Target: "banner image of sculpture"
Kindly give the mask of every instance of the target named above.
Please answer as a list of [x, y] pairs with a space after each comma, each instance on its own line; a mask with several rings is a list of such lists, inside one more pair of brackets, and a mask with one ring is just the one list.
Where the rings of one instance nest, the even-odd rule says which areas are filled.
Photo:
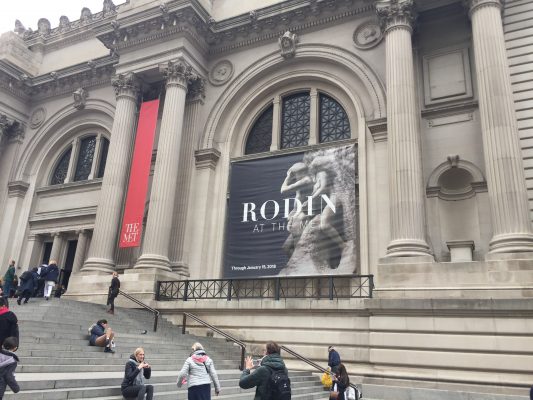
[[230, 180], [224, 273], [225, 277], [291, 276], [345, 274], [357, 273], [359, 269], [358, 252], [358, 223], [357, 152], [355, 144], [260, 159], [232, 162]]

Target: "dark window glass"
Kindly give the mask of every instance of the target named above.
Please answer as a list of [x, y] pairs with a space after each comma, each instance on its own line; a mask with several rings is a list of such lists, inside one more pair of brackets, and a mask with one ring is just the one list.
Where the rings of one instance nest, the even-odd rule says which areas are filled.
[[63, 155], [60, 159], [53, 173], [51, 181], [51, 185], [55, 185], [64, 183], [67, 175], [71, 154], [71, 147]]
[[281, 148], [289, 148], [303, 146], [308, 144], [310, 128], [310, 97], [309, 93], [300, 93], [283, 98], [282, 113], [281, 140]]
[[108, 139], [102, 138], [100, 150], [100, 157], [98, 171], [97, 178], [101, 178], [105, 175], [104, 174], [106, 163], [107, 156], [109, 147], [109, 143]]
[[346, 113], [339, 103], [327, 95], [320, 94], [320, 111], [319, 136], [320, 142], [328, 142], [345, 139], [351, 138], [349, 121]]
[[271, 151], [270, 150], [272, 139], [273, 106], [272, 105], [264, 111], [256, 121], [251, 130], [246, 143], [245, 154], [252, 154]]
[[93, 159], [96, 143], [96, 136], [86, 138], [81, 141], [79, 150], [74, 179], [74, 181], [78, 181], [87, 180], [90, 174], [92, 165]]

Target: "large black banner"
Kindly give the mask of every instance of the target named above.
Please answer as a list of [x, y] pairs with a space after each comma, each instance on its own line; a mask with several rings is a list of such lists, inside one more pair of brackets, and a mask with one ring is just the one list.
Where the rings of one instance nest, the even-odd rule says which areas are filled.
[[358, 255], [357, 192], [357, 154], [355, 144], [312, 151], [232, 163], [226, 241], [224, 277], [253, 277], [273, 275], [301, 275], [344, 274], [357, 272], [359, 268]]

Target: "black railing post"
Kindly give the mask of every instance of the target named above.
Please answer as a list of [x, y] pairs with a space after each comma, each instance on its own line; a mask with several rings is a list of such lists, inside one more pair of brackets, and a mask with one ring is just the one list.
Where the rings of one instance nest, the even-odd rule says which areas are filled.
[[375, 276], [371, 275], [369, 277], [369, 297], [372, 298], [373, 296], [374, 283], [373, 278]]
[[278, 301], [280, 300], [281, 284], [281, 279], [282, 278], [279, 277], [275, 278], [275, 289], [274, 296], [276, 301]]
[[156, 288], [155, 300], [158, 301], [160, 300], [160, 290], [161, 282], [159, 281], [157, 281], [156, 284], [157, 285]]
[[233, 280], [231, 279], [229, 280], [228, 281], [228, 288], [227, 297], [227, 301], [231, 301], [232, 299], [233, 284]]
[[184, 335], [186, 332], [186, 323], [187, 317], [185, 313], [183, 314], [182, 327], [182, 334]]
[[187, 279], [185, 282], [184, 288], [183, 301], [187, 301], [188, 300], [188, 296], [189, 282]]
[[244, 370], [245, 351], [245, 348], [241, 346], [241, 357], [239, 369], [242, 371]]
[[333, 276], [329, 276], [329, 299], [332, 300], [333, 300], [333, 288], [334, 290], [333, 281]]
[[160, 312], [155, 312], [154, 315], [154, 324], [153, 331], [156, 332], [157, 332], [158, 323], [159, 313]]

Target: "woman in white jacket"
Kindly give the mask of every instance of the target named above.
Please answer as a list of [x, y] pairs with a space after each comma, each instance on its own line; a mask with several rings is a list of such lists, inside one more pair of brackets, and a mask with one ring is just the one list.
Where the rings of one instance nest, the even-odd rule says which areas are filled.
[[190, 357], [186, 360], [177, 378], [177, 384], [180, 388], [187, 377], [188, 396], [188, 400], [211, 400], [211, 379], [215, 386], [215, 392], [218, 397], [220, 390], [220, 385], [213, 361], [208, 357], [200, 343], [194, 343], [192, 347], [193, 352]]

